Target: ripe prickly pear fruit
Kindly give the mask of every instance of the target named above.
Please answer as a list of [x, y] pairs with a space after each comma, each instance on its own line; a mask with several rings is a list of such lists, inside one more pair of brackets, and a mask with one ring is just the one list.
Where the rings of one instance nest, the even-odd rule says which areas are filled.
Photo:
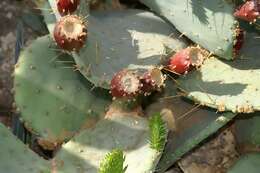
[[250, 0], [246, 2], [245, 2], [242, 6], [238, 8], [234, 14], [234, 16], [243, 20], [250, 22], [254, 22], [260, 15], [260, 1], [258, 0]]
[[190, 47], [183, 49], [178, 52], [171, 57], [168, 64], [168, 69], [173, 72], [180, 74], [183, 74], [188, 72], [192, 66], [199, 67], [203, 62], [206, 57], [207, 52], [198, 47]]
[[154, 68], [150, 70], [149, 70], [143, 74], [140, 80], [142, 84], [142, 90], [145, 96], [148, 95], [153, 91], [159, 90], [163, 87], [165, 86], [165, 80], [166, 78], [159, 68]]
[[234, 50], [234, 54], [237, 55], [239, 54], [239, 50], [242, 48], [244, 41], [244, 31], [241, 29], [237, 28], [235, 31], [236, 37], [236, 41], [233, 48]]
[[63, 17], [62, 17], [60, 21], [56, 23], [56, 25], [54, 29], [54, 38], [58, 46], [63, 49], [69, 51], [79, 51], [83, 46], [86, 40], [87, 36], [87, 29], [85, 24], [83, 20], [79, 17], [75, 15], [68, 15]]
[[171, 57], [168, 65], [169, 70], [170, 70], [179, 74], [183, 74], [187, 72], [190, 68], [191, 62], [191, 60], [189, 56], [189, 49], [187, 48], [182, 50], [181, 50], [175, 54]]
[[80, 1], [81, 0], [57, 0], [57, 7], [59, 12], [61, 16], [67, 15], [73, 13], [78, 8]]
[[111, 93], [114, 98], [129, 98], [129, 99], [137, 97], [141, 92], [141, 89], [142, 85], [138, 76], [134, 71], [128, 70], [125, 69], [125, 70], [120, 71], [114, 75], [114, 76], [111, 81], [110, 88], [111, 86]]

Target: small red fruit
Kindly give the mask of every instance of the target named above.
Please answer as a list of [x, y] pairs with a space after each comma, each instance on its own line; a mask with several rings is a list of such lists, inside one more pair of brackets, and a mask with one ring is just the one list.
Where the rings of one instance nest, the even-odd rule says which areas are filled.
[[112, 80], [111, 81], [111, 86], [110, 84], [111, 89], [111, 93], [113, 97], [118, 98], [123, 98], [121, 97], [130, 98], [134, 98], [140, 94], [141, 90], [141, 85], [142, 87], [140, 80], [138, 76], [134, 71], [128, 70], [124, 70], [120, 71], [116, 74], [114, 76]]
[[171, 57], [169, 61], [168, 68], [171, 71], [175, 72], [179, 74], [183, 74], [188, 72], [192, 66], [199, 67], [203, 62], [206, 57], [206, 53], [207, 54], [205, 51], [198, 47], [189, 47], [184, 49], [183, 49], [178, 52]]
[[171, 57], [169, 63], [168, 67], [169, 69], [170, 70], [179, 74], [183, 74], [187, 72], [190, 68], [191, 64], [191, 59], [189, 55], [190, 49], [188, 48], [181, 50]]
[[86, 40], [87, 36], [87, 31], [86, 26], [83, 20], [79, 17], [75, 15], [68, 15], [64, 17], [62, 17], [60, 21], [56, 23], [56, 25], [54, 29], [54, 38], [58, 46], [65, 50], [70, 51], [79, 51], [83, 46]]
[[164, 88], [165, 83], [164, 83], [166, 78], [165, 77], [159, 68], [154, 68], [150, 70], [149, 70], [143, 74], [141, 78], [142, 88], [141, 90], [143, 91], [144, 95], [148, 95], [153, 91], [160, 90], [163, 86]]
[[78, 8], [80, 1], [81, 0], [57, 0], [57, 7], [60, 14], [62, 16], [73, 13]]
[[250, 22], [254, 22], [260, 15], [260, 1], [258, 0], [250, 0], [246, 2], [245, 2], [242, 6], [238, 8], [234, 14], [234, 16], [243, 20]]

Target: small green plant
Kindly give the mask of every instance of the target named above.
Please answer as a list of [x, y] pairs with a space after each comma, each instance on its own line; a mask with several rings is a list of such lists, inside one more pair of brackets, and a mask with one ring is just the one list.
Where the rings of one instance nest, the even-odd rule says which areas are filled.
[[166, 124], [163, 120], [160, 114], [159, 113], [156, 113], [150, 118], [149, 122], [150, 136], [149, 140], [150, 142], [150, 146], [151, 148], [156, 150], [160, 152], [163, 150], [167, 139], [167, 131]]
[[101, 162], [99, 170], [99, 173], [124, 173], [126, 171], [127, 167], [128, 166], [124, 166], [125, 157], [122, 150], [116, 149], [108, 153], [105, 157]]

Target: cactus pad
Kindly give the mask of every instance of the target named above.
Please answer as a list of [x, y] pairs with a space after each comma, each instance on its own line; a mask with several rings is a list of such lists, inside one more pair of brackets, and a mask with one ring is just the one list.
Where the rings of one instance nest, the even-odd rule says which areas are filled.
[[51, 167], [49, 162], [41, 158], [30, 150], [30, 149], [12, 135], [10, 131], [4, 125], [0, 123], [0, 139], [1, 137], [0, 144], [0, 172], [7, 173], [39, 173], [50, 173], [50, 167]]
[[[119, 11], [110, 11], [92, 12], [90, 16], [87, 18], [88, 24], [88, 36], [86, 44], [84, 48], [82, 48], [79, 54], [73, 52], [73, 56], [77, 64], [79, 69], [84, 76], [97, 86], [109, 89], [110, 81], [115, 73], [125, 68], [151, 68], [151, 66], [158, 65], [161, 61], [161, 57], [165, 50], [165, 46], [175, 50], [181, 49], [186, 46], [184, 39], [176, 39], [179, 35], [176, 30], [154, 14], [140, 10], [123, 10]], [[55, 20], [55, 16], [43, 11], [44, 17], [50, 32], [52, 33]]]
[[186, 36], [201, 46], [207, 49], [211, 52], [223, 58], [228, 59], [233, 59], [234, 30], [236, 22], [233, 16], [234, 5], [227, 1], [223, 0], [140, 0], [145, 4], [158, 14], [165, 17], [167, 19], [181, 32]]
[[252, 154], [247, 154], [240, 157], [240, 159], [236, 162], [234, 166], [230, 168], [230, 170], [226, 173], [246, 173], [244, 172], [253, 173], [258, 173], [259, 171], [260, 155], [259, 153], [250, 153]]
[[242, 150], [248, 150], [246, 149], [252, 150], [260, 148], [260, 117], [258, 112], [255, 113], [247, 117], [246, 118], [242, 115], [241, 119], [236, 120], [235, 125], [235, 133], [238, 145], [239, 145]]
[[[92, 82], [99, 86], [107, 88], [114, 74], [124, 68], [148, 68], [161, 62], [160, 56], [165, 52], [165, 46], [169, 47], [172, 49], [179, 49], [184, 46], [184, 42], [169, 37], [171, 33], [174, 36], [175, 31], [167, 24], [151, 13], [138, 10], [127, 10], [125, 11], [93, 13], [93, 17], [89, 17], [89, 36], [85, 48], [80, 52], [79, 56], [74, 56], [75, 59], [82, 73]], [[115, 25], [117, 29], [113, 29]]]
[[99, 115], [101, 115], [105, 112], [106, 106], [111, 102], [107, 92], [101, 90], [97, 92], [91, 90], [92, 86], [77, 72], [73, 71], [73, 59], [69, 56], [56, 51], [51, 47], [52, 41], [49, 35], [36, 40], [27, 48], [22, 52], [15, 69], [15, 79], [14, 83], [15, 95], [15, 100], [19, 110], [21, 111], [21, 117], [27, 127], [34, 132], [39, 135], [42, 140], [54, 143], [61, 143], [70, 137], [83, 126], [87, 126], [100, 118]]
[[156, 169], [158, 173], [162, 173], [168, 169], [172, 164], [178, 160], [186, 153], [190, 151], [200, 143], [211, 135], [212, 135], [229, 122], [236, 116], [236, 114], [230, 113], [217, 113], [213, 110], [210, 109], [200, 108], [190, 103], [186, 100], [182, 99], [177, 91], [176, 85], [172, 81], [166, 80], [166, 87], [163, 92], [155, 96], [157, 100], [146, 109], [146, 114], [150, 115], [151, 113], [156, 112], [161, 112], [162, 116], [167, 120], [169, 129], [173, 130], [169, 134], [167, 143], [160, 161]]
[[206, 60], [200, 69], [191, 73], [179, 80], [180, 87], [185, 93], [187, 97], [197, 102], [202, 105], [206, 105], [210, 107], [218, 109], [220, 111], [230, 110], [233, 112], [241, 112], [248, 113], [252, 112], [256, 110], [260, 110], [260, 103], [258, 99], [260, 96], [260, 85], [258, 82], [260, 79], [259, 72], [260, 74], [260, 50], [259, 52], [260, 42], [259, 37], [255, 34], [248, 33], [246, 36], [245, 44], [241, 51], [241, 55], [233, 62], [228, 62], [219, 60], [213, 57]]
[[58, 166], [59, 164], [58, 171], [65, 173], [80, 172], [97, 173], [99, 166], [106, 154], [115, 149], [123, 150], [125, 157], [125, 165], [127, 165], [126, 173], [149, 173], [153, 171], [160, 157], [161, 153], [151, 148], [148, 140], [149, 136], [149, 128], [148, 121], [141, 117], [133, 115], [128, 115], [114, 114], [107, 119], [101, 120], [93, 130], [85, 130], [62, 147], [62, 148], [58, 153], [55, 159]]

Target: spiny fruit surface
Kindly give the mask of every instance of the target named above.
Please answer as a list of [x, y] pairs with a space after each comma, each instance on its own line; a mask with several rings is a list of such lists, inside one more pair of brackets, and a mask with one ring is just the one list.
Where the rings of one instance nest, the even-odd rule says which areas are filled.
[[181, 74], [183, 74], [187, 72], [190, 68], [191, 64], [191, 60], [189, 56], [189, 49], [187, 48], [182, 50], [181, 50], [171, 57], [169, 62], [168, 67], [171, 71]]
[[159, 68], [154, 68], [150, 70], [149, 70], [142, 75], [140, 80], [142, 84], [142, 90], [144, 93], [144, 95], [148, 95], [153, 91], [160, 90], [163, 86], [164, 88], [165, 83], [164, 83], [166, 78], [165, 77]]
[[184, 49], [183, 49], [178, 52], [171, 57], [168, 64], [168, 69], [179, 74], [183, 74], [188, 72], [190, 70], [191, 66], [199, 67], [203, 62], [206, 57], [206, 52], [200, 48], [198, 47], [189, 47]]
[[62, 15], [60, 16], [64, 16], [72, 13], [77, 10], [78, 6], [79, 6], [80, 0], [57, 0], [57, 8], [59, 12]]
[[141, 91], [141, 87], [142, 85], [138, 76], [134, 71], [123, 69], [125, 70], [120, 71], [114, 75], [114, 76], [111, 81], [111, 92], [112, 96], [116, 98], [120, 98], [124, 97], [133, 98], [137, 96]]
[[260, 1], [258, 0], [250, 0], [246, 2], [234, 13], [234, 16], [243, 20], [250, 22], [254, 22], [260, 15]]
[[60, 21], [56, 23], [54, 30], [54, 38], [58, 46], [63, 49], [69, 51], [79, 51], [83, 46], [86, 40], [87, 36], [87, 29], [84, 21], [79, 17], [75, 15], [68, 15], [64, 17], [62, 17]]

